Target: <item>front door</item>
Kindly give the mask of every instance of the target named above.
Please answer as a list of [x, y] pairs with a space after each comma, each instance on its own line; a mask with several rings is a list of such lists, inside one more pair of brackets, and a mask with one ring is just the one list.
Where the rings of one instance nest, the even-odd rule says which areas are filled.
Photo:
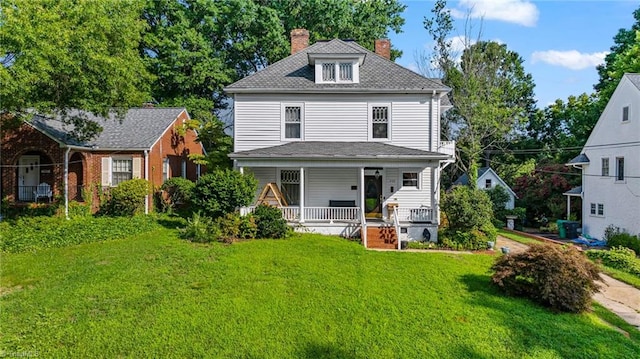
[[18, 182], [18, 199], [21, 201], [34, 201], [34, 192], [40, 180], [40, 156], [36, 155], [26, 155], [20, 157], [19, 161]]
[[379, 175], [377, 179], [376, 176], [365, 175], [365, 214], [366, 218], [382, 218], [382, 205], [383, 201], [382, 196], [382, 177]]

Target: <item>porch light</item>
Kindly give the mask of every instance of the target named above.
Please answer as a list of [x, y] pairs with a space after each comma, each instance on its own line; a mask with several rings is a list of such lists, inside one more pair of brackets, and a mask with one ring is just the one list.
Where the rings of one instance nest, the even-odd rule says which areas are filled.
[[380, 174], [379, 170], [376, 170], [374, 174], [376, 180], [380, 178]]

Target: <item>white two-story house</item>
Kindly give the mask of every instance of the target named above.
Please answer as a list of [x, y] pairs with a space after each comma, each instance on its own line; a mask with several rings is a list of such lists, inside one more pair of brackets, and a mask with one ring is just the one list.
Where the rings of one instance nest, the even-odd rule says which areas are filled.
[[606, 228], [611, 225], [636, 235], [640, 233], [640, 74], [625, 74], [621, 80], [591, 133], [580, 155], [573, 159], [568, 164], [582, 169], [582, 187], [566, 193], [570, 195], [582, 197], [582, 220], [583, 232], [597, 238], [602, 238]]
[[308, 31], [299, 29], [292, 31], [292, 55], [256, 73], [228, 86], [225, 91], [234, 96], [234, 152], [230, 156], [239, 170], [252, 173], [260, 182], [260, 193], [267, 184], [274, 183], [288, 202], [282, 209], [285, 218], [304, 230], [348, 236], [361, 235], [364, 246], [400, 248], [400, 240], [437, 240], [438, 208], [441, 169], [453, 159], [454, 143], [440, 141], [440, 115], [447, 107], [441, 103], [449, 89], [438, 80], [423, 77], [389, 60], [390, 44], [388, 40], [377, 40], [374, 53], [352, 41], [335, 40], [318, 42], [308, 47]]

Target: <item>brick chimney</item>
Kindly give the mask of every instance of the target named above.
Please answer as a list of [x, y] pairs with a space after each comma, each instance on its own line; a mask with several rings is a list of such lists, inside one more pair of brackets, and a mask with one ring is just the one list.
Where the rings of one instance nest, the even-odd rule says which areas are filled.
[[385, 58], [390, 60], [390, 49], [391, 45], [389, 39], [379, 39], [375, 40], [375, 53]]
[[290, 34], [291, 36], [291, 55], [292, 55], [302, 50], [307, 47], [308, 47], [309, 43], [309, 31], [305, 29], [293, 29]]

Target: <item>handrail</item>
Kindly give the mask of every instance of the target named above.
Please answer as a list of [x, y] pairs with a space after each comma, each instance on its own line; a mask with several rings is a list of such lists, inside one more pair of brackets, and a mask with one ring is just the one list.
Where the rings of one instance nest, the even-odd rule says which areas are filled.
[[395, 206], [393, 208], [393, 214], [394, 222], [396, 237], [398, 245], [398, 250], [401, 250], [400, 232], [400, 228], [398, 216], [398, 208], [399, 207]]

